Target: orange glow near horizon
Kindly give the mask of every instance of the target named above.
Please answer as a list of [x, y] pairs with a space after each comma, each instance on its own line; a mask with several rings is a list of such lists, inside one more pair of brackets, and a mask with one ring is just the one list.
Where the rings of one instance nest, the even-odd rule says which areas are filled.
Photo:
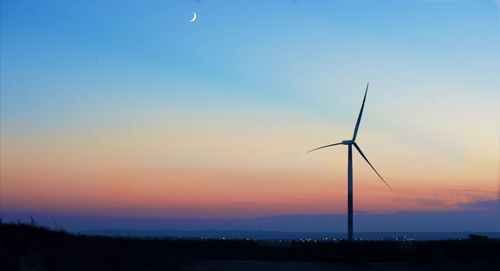
[[[346, 208], [346, 147], [341, 146], [320, 152], [305, 154], [304, 149], [325, 143], [323, 136], [306, 135], [303, 131], [312, 129], [303, 123], [302, 129], [282, 127], [270, 131], [265, 127], [260, 131], [232, 127], [237, 131], [233, 134], [226, 133], [233, 124], [219, 124], [225, 135], [208, 128], [185, 127], [177, 134], [176, 129], [162, 130], [146, 125], [140, 129], [120, 130], [73, 136], [40, 138], [34, 141], [19, 137], [2, 137], [2, 205], [4, 209], [23, 210], [39, 210], [93, 214], [117, 214], [150, 217], [192, 217], [252, 217], [266, 215], [300, 213], [344, 213]], [[452, 158], [450, 163], [439, 162], [442, 157], [429, 156], [427, 151], [393, 143], [393, 148], [383, 148], [389, 139], [363, 131], [358, 142], [369, 158], [393, 187], [395, 191], [389, 191], [359, 156], [355, 154], [355, 211], [386, 212], [402, 210], [451, 210], [472, 200], [496, 198], [497, 187], [491, 179], [495, 173], [487, 170], [493, 166], [487, 163], [470, 164], [465, 158]], [[284, 137], [289, 134], [298, 134], [304, 137]], [[328, 130], [318, 134], [329, 134]], [[199, 136], [204, 141], [196, 141]]]

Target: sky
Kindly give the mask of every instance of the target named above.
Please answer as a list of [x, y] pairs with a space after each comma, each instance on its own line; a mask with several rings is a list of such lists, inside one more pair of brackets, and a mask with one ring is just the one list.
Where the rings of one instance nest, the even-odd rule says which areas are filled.
[[[1, 0], [0, 22], [0, 211], [5, 214], [32, 214], [145, 219], [251, 219], [256, 217], [293, 214], [344, 214], [347, 206], [347, 148], [342, 146], [306, 154], [309, 149], [351, 138], [367, 81], [370, 87], [357, 141], [367, 156], [394, 190], [388, 190], [359, 155], [354, 154], [354, 183], [355, 211], [377, 214], [404, 212], [451, 212], [473, 203], [499, 200], [500, 111], [500, 2], [491, 0], [433, 1], [414, 0], [300, 1], [285, 0], [121, 1], [51, 1]], [[190, 23], [194, 11], [198, 20]]]

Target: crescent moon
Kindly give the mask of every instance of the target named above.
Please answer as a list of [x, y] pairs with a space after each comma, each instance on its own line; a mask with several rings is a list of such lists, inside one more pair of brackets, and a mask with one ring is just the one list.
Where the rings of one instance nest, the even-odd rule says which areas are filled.
[[197, 17], [197, 16], [196, 12], [193, 12], [193, 18], [189, 21], [192, 22], [196, 21]]

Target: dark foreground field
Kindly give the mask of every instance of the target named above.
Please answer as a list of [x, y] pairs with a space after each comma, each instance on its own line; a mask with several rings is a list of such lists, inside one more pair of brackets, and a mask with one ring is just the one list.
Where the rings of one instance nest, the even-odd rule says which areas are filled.
[[275, 242], [236, 240], [139, 239], [80, 236], [29, 225], [17, 224], [0, 224], [1, 270], [218, 270], [270, 270], [274, 271], [323, 270], [500, 270], [500, 241], [496, 240], [428, 241], [407, 242], [377, 241], [356, 242], [352, 243], [342, 242]]

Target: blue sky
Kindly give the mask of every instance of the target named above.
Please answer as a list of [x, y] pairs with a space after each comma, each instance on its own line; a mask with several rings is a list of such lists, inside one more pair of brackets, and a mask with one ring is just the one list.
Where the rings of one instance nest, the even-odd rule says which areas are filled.
[[[85, 1], [70, 4], [66, 1], [3, 1], [2, 6], [2, 84], [5, 116], [24, 114], [43, 116], [63, 104], [72, 106], [117, 94], [132, 99], [161, 95], [189, 99], [192, 95], [213, 96], [224, 99], [235, 98], [249, 99], [255, 103], [265, 102], [278, 107], [307, 107], [303, 99], [311, 100], [311, 107], [316, 107], [319, 99], [336, 94], [342, 89], [359, 89], [363, 82], [373, 78], [379, 81], [412, 84], [427, 87], [423, 81], [455, 80], [460, 85], [477, 86], [476, 91], [497, 95], [500, 37], [500, 27], [494, 1], [230, 1], [206, 1], [105, 1]], [[164, 83], [186, 84], [222, 90], [208, 94], [198, 90], [178, 91], [163, 87]], [[188, 22], [193, 11], [198, 12], [198, 21], [193, 24]], [[43, 106], [38, 101], [44, 99]]]

